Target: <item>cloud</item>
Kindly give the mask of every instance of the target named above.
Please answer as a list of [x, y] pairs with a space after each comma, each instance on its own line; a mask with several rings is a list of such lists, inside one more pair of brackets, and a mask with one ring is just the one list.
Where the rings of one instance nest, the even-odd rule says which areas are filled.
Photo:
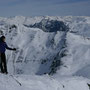
[[57, 1], [53, 4], [67, 4], [72, 3], [85, 2], [90, 1], [90, 0], [55, 0]]

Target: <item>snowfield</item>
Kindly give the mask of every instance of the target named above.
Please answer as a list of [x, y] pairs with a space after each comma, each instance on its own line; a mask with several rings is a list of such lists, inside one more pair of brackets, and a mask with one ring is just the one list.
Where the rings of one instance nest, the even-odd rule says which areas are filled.
[[5, 34], [8, 46], [17, 48], [17, 51], [13, 52], [14, 51], [6, 51], [8, 70], [9, 74], [7, 75], [0, 74], [0, 90], [51, 90], [89, 90], [90, 86], [90, 17], [80, 16], [75, 17], [73, 16], [60, 17], [60, 16], [57, 17], [51, 16], [31, 17], [15, 16], [17, 17], [6, 18], [0, 17], [0, 36]]
[[51, 77], [47, 76], [49, 75], [42, 76], [26, 75], [13, 76], [9, 75], [11, 76], [7, 75], [0, 75], [0, 90], [89, 90], [89, 88], [87, 84], [88, 80], [86, 79], [81, 78], [77, 77], [61, 77], [60, 79], [60, 77], [55, 79]]

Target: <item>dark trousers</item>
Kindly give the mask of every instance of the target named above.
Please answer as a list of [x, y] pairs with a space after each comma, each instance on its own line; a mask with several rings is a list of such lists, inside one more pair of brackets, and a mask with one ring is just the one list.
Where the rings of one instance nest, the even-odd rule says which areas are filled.
[[0, 55], [1, 59], [0, 64], [1, 72], [3, 73], [7, 73], [7, 69], [6, 58], [5, 53], [1, 53], [1, 57]]

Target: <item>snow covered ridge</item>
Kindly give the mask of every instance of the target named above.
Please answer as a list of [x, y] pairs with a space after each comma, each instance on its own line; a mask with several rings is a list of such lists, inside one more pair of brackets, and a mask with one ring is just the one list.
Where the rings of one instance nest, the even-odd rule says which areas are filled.
[[41, 29], [45, 32], [52, 32], [63, 31], [67, 31], [68, 29], [68, 25], [67, 27], [63, 21], [52, 20], [46, 19], [42, 19], [41, 22], [37, 23], [36, 23], [33, 25], [27, 26], [26, 24], [25, 26], [33, 28], [37, 28]]
[[52, 17], [48, 16], [44, 17], [31, 17], [15, 16], [17, 17], [9, 18], [0, 18], [0, 33], [1, 35], [5, 35], [7, 38], [7, 42], [10, 46], [18, 48], [16, 52], [12, 52], [8, 51], [6, 52], [7, 56], [7, 60], [9, 73], [18, 74], [28, 74], [28, 75], [32, 74], [36, 74], [40, 75], [48, 73], [51, 74], [56, 73], [62, 76], [63, 75], [79, 75], [84, 76], [89, 78], [90, 75], [89, 70], [90, 66], [89, 68], [90, 59], [89, 61], [90, 55], [90, 31], [90, 17], [74, 17], [70, 16], [64, 17]]
[[[0, 17], [0, 35], [5, 35], [7, 39], [6, 42], [7, 42], [9, 46], [18, 48], [16, 52], [8, 51], [6, 52], [7, 58], [8, 69], [9, 73], [8, 75], [4, 75], [0, 74], [0, 89], [3, 90], [89, 90], [90, 86], [90, 17], [74, 17], [70, 16], [62, 17], [52, 17], [48, 16], [44, 17], [31, 17], [15, 16], [17, 17], [8, 18], [4, 18]], [[53, 76], [49, 76], [48, 74], [52, 75]]]

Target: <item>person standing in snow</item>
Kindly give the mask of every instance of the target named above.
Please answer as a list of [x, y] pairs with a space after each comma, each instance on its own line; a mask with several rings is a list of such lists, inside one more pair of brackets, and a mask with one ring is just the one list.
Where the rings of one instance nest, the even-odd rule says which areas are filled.
[[5, 36], [1, 36], [0, 39], [0, 63], [1, 73], [3, 73], [8, 74], [7, 70], [6, 57], [5, 53], [6, 49], [16, 51], [16, 48], [12, 48], [8, 47], [7, 43], [5, 41]]

